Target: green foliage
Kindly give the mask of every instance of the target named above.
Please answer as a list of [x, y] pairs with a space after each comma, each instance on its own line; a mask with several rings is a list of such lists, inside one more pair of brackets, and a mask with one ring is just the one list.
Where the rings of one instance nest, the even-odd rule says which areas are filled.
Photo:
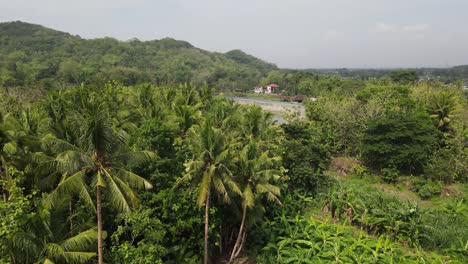
[[446, 92], [442, 92], [432, 96], [429, 102], [428, 111], [431, 115], [431, 119], [432, 118], [436, 120], [437, 128], [443, 132], [446, 132], [450, 130], [450, 125], [452, 120], [454, 116], [454, 112], [457, 107], [457, 99], [456, 95]]
[[[377, 235], [385, 235], [392, 239], [413, 247], [422, 247], [428, 250], [440, 249], [448, 253], [452, 248], [465, 243], [468, 239], [468, 235], [466, 231], [467, 219], [467, 209], [462, 200], [456, 200], [440, 207], [426, 209], [384, 193], [370, 187], [363, 186], [361, 181], [355, 183], [342, 183], [334, 188], [327, 194], [323, 208], [325, 212], [329, 212], [333, 218], [339, 219], [360, 227], [370, 233]], [[433, 185], [440, 191], [440, 186], [435, 183]], [[421, 181], [420, 186], [426, 186], [425, 181]], [[453, 258], [460, 259], [456, 252]]]
[[285, 132], [286, 140], [283, 144], [283, 162], [285, 167], [288, 171], [288, 190], [300, 190], [313, 195], [317, 193], [320, 187], [325, 185], [326, 179], [321, 171], [328, 167], [330, 152], [330, 148], [327, 143], [327, 141], [324, 137], [320, 127], [315, 127], [313, 123], [294, 122], [281, 125]]
[[425, 263], [429, 262], [434, 263], [441, 263], [445, 260], [440, 256], [432, 256], [422, 251], [414, 252], [408, 252], [403, 250], [401, 246], [392, 242], [387, 236], [383, 235], [374, 239], [365, 235], [363, 231], [359, 232], [348, 226], [318, 221], [313, 218], [307, 218], [298, 216], [294, 217], [289, 217], [283, 214], [264, 226], [265, 229], [270, 230], [271, 234], [271, 239], [258, 260], [259, 263], [325, 263], [329, 262], [344, 263], [385, 263], [404, 262]]
[[416, 82], [419, 79], [415, 70], [400, 70], [398, 71], [391, 72], [390, 77], [392, 80], [393, 81], [399, 83], [408, 84]]
[[[431, 96], [441, 94], [445, 87], [438, 83], [396, 84], [387, 79], [363, 81], [296, 71], [279, 70], [239, 51], [232, 51], [225, 54], [211, 54], [193, 48], [190, 44], [170, 39], [145, 42], [134, 40], [122, 42], [110, 38], [86, 40], [38, 27], [29, 30], [27, 25], [18, 32], [7, 28], [22, 27], [21, 23], [7, 26], [0, 40], [9, 42], [0, 48], [0, 75], [7, 88], [0, 98], [0, 189], [7, 202], [0, 203], [1, 214], [9, 219], [1, 225], [0, 245], [1, 261], [75, 263], [95, 262], [96, 241], [94, 199], [98, 185], [103, 192], [102, 207], [104, 233], [113, 234], [104, 243], [105, 261], [115, 263], [200, 263], [204, 249], [203, 227], [206, 222], [209, 234], [207, 249], [213, 263], [229, 261], [225, 258], [251, 256], [264, 263], [305, 262], [407, 263], [441, 263], [462, 261], [466, 253], [467, 229], [466, 206], [463, 200], [445, 202], [450, 188], [444, 187], [443, 204], [424, 208], [389, 195], [368, 186], [369, 175], [380, 168], [383, 180], [393, 184], [401, 172], [422, 173], [431, 181], [423, 181], [414, 191], [423, 197], [431, 198], [441, 191], [442, 183], [466, 182], [468, 133], [464, 115], [455, 115], [450, 101], [457, 101], [457, 111], [465, 112], [461, 93], [448, 86], [450, 93], [443, 115], [451, 119], [439, 133], [432, 117]], [[290, 96], [301, 93], [318, 97], [305, 103], [309, 120], [294, 119], [280, 126], [272, 123], [272, 115], [254, 106], [240, 106], [214, 94], [215, 89], [249, 89], [258, 82], [279, 84]], [[64, 87], [57, 91], [27, 90], [11, 86], [30, 85]], [[200, 86], [189, 84], [153, 86], [142, 81], [157, 83], [186, 82], [209, 84]], [[334, 170], [345, 181], [337, 181], [328, 177]], [[208, 203], [207, 217], [199, 206]], [[119, 81], [101, 84], [106, 78]], [[432, 256], [419, 248], [436, 252]], [[65, 87], [83, 82], [79, 87]], [[22, 48], [14, 51], [11, 44]]]
[[442, 188], [441, 184], [439, 182], [429, 181], [422, 179], [416, 179], [411, 182], [412, 184], [411, 190], [415, 192], [423, 199], [429, 199], [433, 197], [441, 194]]
[[140, 263], [144, 264], [157, 263], [163, 263], [162, 258], [166, 253], [167, 250], [162, 246], [166, 232], [162, 227], [162, 223], [156, 219], [158, 218], [151, 217], [153, 212], [149, 209], [141, 208], [129, 215], [128, 214], [120, 215], [116, 220], [117, 223], [122, 223], [112, 235], [111, 238], [113, 243], [112, 250], [113, 263]]
[[400, 174], [398, 170], [394, 167], [389, 167], [391, 168], [383, 168], [381, 172], [382, 172], [382, 178], [384, 182], [389, 183], [395, 183]]
[[429, 209], [429, 212], [424, 217], [424, 222], [430, 227], [427, 240], [422, 244], [429, 249], [441, 249], [445, 252], [456, 257], [457, 259], [464, 260], [468, 252], [468, 248], [466, 246], [468, 239], [468, 210], [466, 203], [463, 199], [455, 199], [451, 200], [440, 208]]
[[422, 222], [422, 213], [420, 208], [413, 204], [403, 202], [393, 197], [389, 196], [370, 188], [358, 188], [357, 185], [350, 185], [335, 188], [330, 191], [325, 201], [324, 210], [331, 213], [332, 217], [344, 220], [364, 228], [369, 232], [378, 235], [386, 234], [391, 238], [395, 239], [411, 246], [418, 246], [424, 238], [426, 228]]
[[120, 41], [110, 38], [104, 38], [88, 40], [83, 38], [43, 27], [17, 21], [19, 22], [0, 23], [0, 86], [5, 87], [26, 86], [36, 86], [48, 88], [66, 87], [79, 84], [83, 82], [87, 84], [98, 84], [104, 81], [117, 81], [125, 85], [133, 85], [146, 82], [159, 83], [177, 83], [192, 82], [200, 85], [204, 83], [217, 87], [223, 90], [233, 89], [249, 90], [256, 85], [259, 79], [269, 71], [277, 67], [237, 50], [225, 54], [208, 52], [196, 48], [187, 42], [166, 38], [160, 40], [140, 41], [136, 39], [129, 41]]
[[465, 136], [463, 130], [457, 128], [453, 130], [454, 135], [445, 136], [441, 143], [441, 147], [436, 150], [432, 155], [425, 169], [426, 176], [432, 180], [447, 183], [447, 184], [455, 182], [468, 182], [468, 137]]
[[[142, 198], [142, 204], [151, 208], [150, 221], [156, 221], [159, 225], [151, 227], [151, 231], [142, 233], [140, 238], [154, 240], [157, 233], [156, 238], [160, 239], [159, 246], [165, 248], [164, 254], [159, 255], [165, 263], [198, 263], [201, 258], [203, 250], [203, 232], [199, 231], [203, 229], [204, 219], [202, 211], [195, 205], [196, 197], [187, 195], [185, 193], [173, 188], [162, 189], [157, 193], [146, 193]], [[210, 226], [211, 244], [215, 244], [215, 238], [219, 237], [219, 229], [216, 228], [217, 220], [216, 209], [210, 213], [212, 226]], [[155, 246], [152, 242], [149, 246]], [[160, 238], [163, 233], [164, 237]], [[150, 227], [146, 227], [146, 230]]]
[[420, 112], [409, 112], [405, 113], [397, 113], [383, 116], [370, 123], [366, 131], [363, 139], [362, 148], [363, 157], [374, 167], [383, 167], [394, 166], [397, 170], [417, 173], [421, 173], [424, 166], [428, 161], [437, 141], [437, 133], [428, 116]]
[[0, 183], [4, 190], [7, 185], [9, 193], [8, 202], [2, 201], [0, 203], [0, 218], [1, 216], [0, 225], [0, 263], [11, 263], [11, 241], [16, 233], [23, 227], [34, 214], [31, 210], [31, 203], [32, 195], [24, 196], [21, 188], [17, 187], [15, 181], [11, 182], [8, 185], [3, 179]]

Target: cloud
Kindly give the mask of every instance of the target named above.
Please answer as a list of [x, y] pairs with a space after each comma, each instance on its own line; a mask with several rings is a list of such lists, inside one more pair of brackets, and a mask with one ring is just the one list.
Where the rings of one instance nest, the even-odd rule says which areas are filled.
[[394, 25], [396, 24], [377, 23], [374, 27], [373, 31], [380, 33], [403, 33], [407, 32], [412, 33], [422, 32], [426, 31], [430, 29], [430, 25], [428, 24], [413, 24], [400, 26]]
[[430, 29], [430, 25], [428, 24], [415, 24], [413, 25], [409, 25], [402, 27], [401, 31], [402, 30], [404, 32], [420, 32], [425, 31]]
[[338, 31], [333, 29], [331, 30], [329, 30], [325, 32], [325, 36], [327, 39], [339, 37], [342, 34]]
[[397, 26], [392, 24], [381, 23], [377, 23], [379, 24], [376, 24], [374, 30], [377, 32], [394, 32], [398, 30]]
[[17, 0], [15, 1], [5, 1], [5, 3], [0, 3], [1, 8], [15, 9], [22, 10], [34, 8], [45, 10], [60, 10], [85, 9], [93, 9], [126, 8], [135, 8], [144, 5], [148, 0], [98, 0], [100, 1], [92, 0], [71, 1], [61, 0], [39, 0], [35, 1], [25, 0]]

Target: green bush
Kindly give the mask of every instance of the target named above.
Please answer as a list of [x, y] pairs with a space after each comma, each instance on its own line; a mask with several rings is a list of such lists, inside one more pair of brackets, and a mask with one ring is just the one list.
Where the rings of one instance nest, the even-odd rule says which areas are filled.
[[417, 173], [423, 172], [423, 167], [430, 158], [437, 140], [437, 131], [430, 117], [426, 114], [419, 111], [414, 112], [398, 113], [388, 114], [370, 122], [364, 136], [362, 143], [362, 152], [365, 159], [372, 167], [383, 168], [393, 166], [399, 170], [404, 172]]
[[441, 187], [439, 184], [435, 183], [430, 183], [423, 185], [418, 191], [418, 195], [423, 199], [428, 199], [437, 195], [440, 195], [441, 191]]
[[430, 198], [441, 194], [442, 188], [441, 184], [439, 182], [435, 182], [433, 181], [420, 178], [416, 178], [411, 181], [412, 185], [411, 190], [412, 191], [416, 193], [423, 199], [430, 199]]
[[390, 168], [386, 168], [382, 169], [382, 178], [384, 182], [389, 183], [395, 183], [399, 175], [400, 175], [398, 170], [394, 167], [388, 167]]
[[319, 192], [319, 188], [326, 185], [327, 179], [322, 172], [328, 165], [330, 156], [329, 149], [325, 142], [323, 133], [320, 128], [314, 127], [309, 123], [305, 122], [294, 122], [282, 125], [284, 130], [286, 139], [283, 144], [283, 165], [288, 171], [289, 179], [288, 184], [288, 190], [299, 190], [314, 195]]

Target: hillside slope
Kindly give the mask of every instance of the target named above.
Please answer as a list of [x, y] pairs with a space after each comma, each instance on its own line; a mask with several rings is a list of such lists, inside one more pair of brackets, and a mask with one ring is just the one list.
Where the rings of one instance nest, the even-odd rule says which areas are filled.
[[171, 83], [193, 82], [198, 84], [207, 83], [221, 89], [249, 89], [253, 86], [269, 71], [278, 67], [238, 50], [222, 53], [210, 52], [194, 47], [188, 42], [167, 38], [158, 40], [142, 41], [135, 39], [127, 41], [121, 41], [108, 37], [96, 39], [86, 39], [76, 36], [37, 25], [17, 21], [13, 22], [0, 23], [0, 85], [5, 87], [18, 86], [35, 86], [52, 87], [66, 85], [74, 85], [83, 82], [96, 82], [104, 80], [117, 80], [127, 85], [131, 85], [142, 82]]

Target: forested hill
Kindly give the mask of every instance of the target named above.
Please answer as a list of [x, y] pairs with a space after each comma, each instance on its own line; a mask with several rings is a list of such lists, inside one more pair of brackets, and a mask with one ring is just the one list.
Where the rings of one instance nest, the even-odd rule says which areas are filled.
[[302, 71], [318, 74], [337, 75], [343, 77], [350, 77], [360, 79], [378, 78], [387, 77], [391, 75], [391, 73], [400, 70], [411, 70], [416, 72], [420, 79], [434, 79], [439, 80], [443, 82], [452, 82], [458, 80], [463, 80], [468, 83], [468, 65], [460, 65], [456, 66], [447, 68], [422, 68], [400, 69], [354, 69], [350, 68], [330, 69], [305, 69]]
[[86, 39], [38, 25], [18, 21], [12, 22], [0, 23], [0, 87], [25, 86], [59, 87], [79, 84], [83, 82], [100, 82], [110, 80], [118, 81], [126, 85], [131, 85], [142, 82], [165, 83], [176, 83], [191, 82], [197, 84], [206, 83], [219, 89], [251, 89], [267, 72], [278, 68], [274, 65], [263, 61], [239, 50], [235, 50], [225, 53], [210, 52], [194, 47], [190, 43], [169, 38], [147, 41], [141, 41], [137, 39], [122, 41], [107, 37], [95, 39]]

